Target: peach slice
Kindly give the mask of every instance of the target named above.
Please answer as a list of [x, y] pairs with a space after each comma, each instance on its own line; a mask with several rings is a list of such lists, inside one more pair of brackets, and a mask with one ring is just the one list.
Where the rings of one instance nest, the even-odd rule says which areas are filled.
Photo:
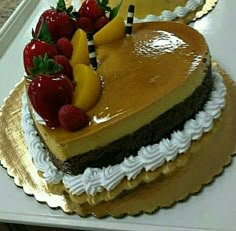
[[90, 67], [86, 65], [82, 64], [76, 64], [73, 69], [74, 79], [76, 83], [76, 86], [74, 92], [73, 102], [72, 104], [84, 110], [85, 111], [87, 111], [95, 105], [99, 98], [101, 93], [102, 87], [101, 81], [99, 76], [96, 71], [95, 71]]
[[124, 19], [119, 16], [117, 16], [107, 24], [94, 35], [94, 41], [95, 45], [100, 45], [113, 42], [122, 39], [124, 36], [125, 38], [125, 26]]
[[88, 64], [90, 63], [88, 51], [87, 38], [86, 34], [82, 29], [78, 29], [74, 34], [72, 38], [71, 42], [73, 46], [73, 51], [72, 56], [70, 62], [72, 66], [72, 67], [77, 64]]

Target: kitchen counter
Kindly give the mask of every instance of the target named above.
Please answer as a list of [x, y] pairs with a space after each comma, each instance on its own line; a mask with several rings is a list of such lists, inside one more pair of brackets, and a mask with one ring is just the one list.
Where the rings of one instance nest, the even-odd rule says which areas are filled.
[[0, 9], [0, 29], [6, 21], [10, 16], [16, 8], [22, 1], [23, 0], [1, 0]]

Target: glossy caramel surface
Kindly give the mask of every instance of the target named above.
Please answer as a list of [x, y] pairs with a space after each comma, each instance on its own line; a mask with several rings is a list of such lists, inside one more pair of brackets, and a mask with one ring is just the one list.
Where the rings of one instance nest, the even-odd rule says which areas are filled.
[[169, 94], [175, 89], [185, 83], [199, 65], [206, 51], [206, 47], [202, 38], [192, 40], [191, 36], [199, 36], [190, 29], [184, 29], [184, 34], [181, 30], [182, 26], [178, 24], [161, 23], [161, 24], [152, 23], [136, 25], [133, 36], [124, 39], [115, 43], [109, 44], [99, 47], [97, 54], [99, 63], [99, 67], [97, 71], [104, 81], [104, 87], [102, 96], [95, 108], [92, 111], [94, 123], [112, 120], [125, 117], [130, 114], [136, 113], [141, 110]]
[[133, 35], [116, 42], [98, 47], [97, 52], [99, 67], [97, 71], [103, 82], [103, 91], [100, 99], [97, 104], [89, 113], [91, 120], [91, 125], [75, 133], [65, 131], [62, 129], [51, 130], [40, 125], [37, 126], [42, 136], [53, 153], [60, 159], [66, 159], [70, 157], [93, 149], [106, 144], [127, 134], [131, 133], [140, 127], [146, 124], [189, 96], [201, 83], [205, 75], [206, 65], [206, 59], [208, 56], [208, 49], [204, 39], [200, 34], [191, 28], [183, 24], [166, 22], [159, 23], [145, 23], [135, 25]]

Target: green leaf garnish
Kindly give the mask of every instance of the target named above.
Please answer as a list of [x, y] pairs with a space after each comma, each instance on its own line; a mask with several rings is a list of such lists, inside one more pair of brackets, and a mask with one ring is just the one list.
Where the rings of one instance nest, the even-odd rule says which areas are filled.
[[111, 20], [116, 17], [123, 2], [123, 0], [121, 0], [119, 4], [115, 7], [112, 9], [111, 8], [109, 19]]

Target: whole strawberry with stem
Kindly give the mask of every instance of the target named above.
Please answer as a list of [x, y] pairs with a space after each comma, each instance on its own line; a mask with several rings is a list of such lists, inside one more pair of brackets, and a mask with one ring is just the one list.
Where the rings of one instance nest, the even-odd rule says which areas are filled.
[[71, 6], [67, 10], [66, 5], [64, 0], [59, 0], [56, 8], [52, 8], [45, 11], [44, 11], [40, 17], [35, 30], [36, 36], [39, 32], [43, 21], [44, 19], [48, 27], [50, 34], [52, 38], [55, 42], [60, 38], [65, 37], [69, 39], [71, 38], [76, 28], [75, 15], [74, 17], [73, 11], [73, 7]]
[[69, 61], [66, 56], [61, 55], [57, 55], [52, 58], [49, 58], [48, 54], [46, 53], [43, 58], [42, 56], [34, 57], [33, 62], [33, 68], [30, 69], [30, 77], [27, 78], [31, 79], [39, 74], [45, 74], [52, 75], [59, 74], [63, 74], [71, 80], [73, 80], [73, 70], [71, 65]]
[[87, 17], [93, 20], [94, 21], [99, 17], [105, 16], [106, 11], [109, 11], [110, 9], [111, 8], [107, 6], [108, 2], [107, 0], [103, 0], [101, 3], [99, 0], [87, 0], [83, 2], [79, 11], [79, 17]]
[[34, 109], [45, 121], [47, 126], [51, 128], [55, 128], [59, 126], [59, 122], [58, 113], [61, 107], [67, 104], [71, 104], [73, 95], [73, 87], [71, 82], [65, 75], [61, 74], [52, 75], [44, 74], [38, 74], [32, 81], [29, 86], [28, 91], [28, 96], [31, 103]]
[[34, 65], [33, 61], [35, 57], [40, 57], [38, 56], [44, 57], [46, 53], [51, 58], [58, 54], [57, 48], [53, 45], [50, 34], [49, 34], [47, 26], [45, 22], [43, 20], [41, 29], [39, 34], [36, 36], [34, 31], [32, 32], [33, 38], [25, 47], [23, 53], [23, 57], [25, 72], [26, 70], [27, 75], [31, 75], [30, 71], [34, 66]]
[[[93, 33], [98, 31], [103, 27], [117, 15], [123, 1], [124, 0], [121, 0], [119, 4], [115, 7], [112, 10], [112, 8], [108, 6], [109, 1], [107, 0], [87, 0], [83, 2], [81, 7], [78, 12], [79, 14], [76, 21], [77, 21], [77, 27], [82, 29], [87, 32], [91, 32]], [[109, 17], [106, 16], [106, 14], [109, 14]]]

